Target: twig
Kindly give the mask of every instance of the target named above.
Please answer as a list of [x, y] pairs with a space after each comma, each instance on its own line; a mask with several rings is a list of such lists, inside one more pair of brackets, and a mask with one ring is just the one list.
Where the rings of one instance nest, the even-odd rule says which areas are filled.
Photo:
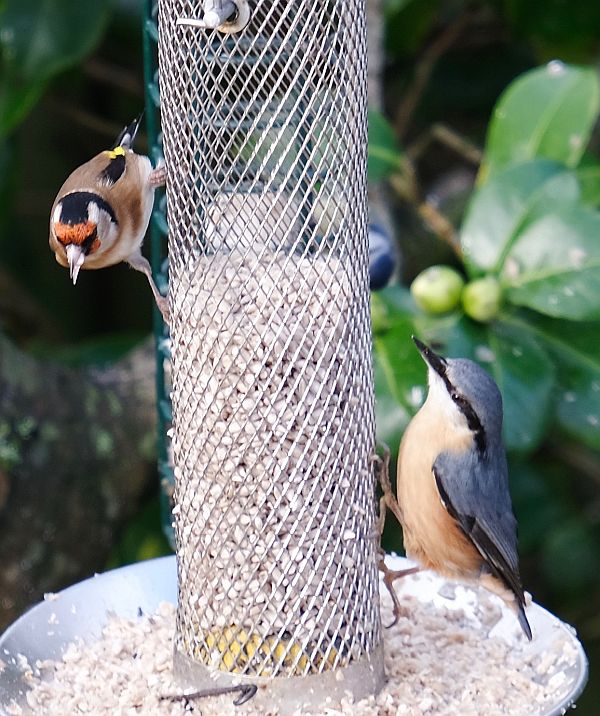
[[414, 177], [408, 182], [402, 174], [394, 174], [389, 179], [389, 183], [393, 190], [403, 199], [409, 202], [428, 227], [438, 238], [446, 243], [462, 261], [462, 251], [453, 225], [448, 218], [441, 213], [432, 203], [420, 201], [417, 195], [417, 183]]
[[143, 87], [137, 75], [130, 71], [125, 70], [123, 67], [112, 65], [104, 61], [97, 58], [92, 58], [83, 64], [83, 70], [86, 75], [100, 82], [102, 82], [117, 89], [121, 92], [129, 94], [138, 97], [143, 97]]
[[414, 142], [406, 149], [406, 154], [410, 160], [414, 162], [417, 159], [427, 150], [435, 139], [445, 146], [450, 148], [467, 161], [477, 166], [481, 163], [484, 154], [480, 148], [451, 128], [441, 123], [435, 123]]
[[399, 105], [394, 121], [397, 137], [403, 138], [413, 114], [428, 83], [435, 66], [442, 55], [454, 44], [465, 28], [472, 21], [470, 12], [465, 12], [444, 28], [440, 34], [424, 51], [416, 66], [412, 82]]
[[462, 259], [462, 252], [455, 229], [451, 222], [431, 203], [426, 201], [419, 204], [417, 208], [417, 212], [429, 228], [443, 241], [451, 248], [458, 258]]

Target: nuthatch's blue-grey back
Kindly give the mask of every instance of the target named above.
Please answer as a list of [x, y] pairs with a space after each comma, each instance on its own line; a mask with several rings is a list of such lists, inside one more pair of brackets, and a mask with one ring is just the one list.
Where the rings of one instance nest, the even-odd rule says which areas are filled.
[[533, 638], [525, 613], [525, 598], [519, 574], [517, 547], [517, 526], [510, 499], [506, 457], [502, 439], [502, 399], [496, 383], [479, 365], [467, 359], [444, 359], [416, 338], [415, 342], [428, 367], [429, 392], [426, 400], [405, 431], [399, 451], [397, 495], [401, 512], [405, 548], [408, 556], [424, 568], [429, 568], [451, 578], [473, 580], [500, 596], [516, 613], [520, 624], [528, 639]]

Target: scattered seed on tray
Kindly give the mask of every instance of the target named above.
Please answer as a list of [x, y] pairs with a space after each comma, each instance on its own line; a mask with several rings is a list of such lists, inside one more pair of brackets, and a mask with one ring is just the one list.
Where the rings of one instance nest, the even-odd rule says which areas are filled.
[[[387, 683], [378, 695], [355, 703], [349, 698], [338, 707], [324, 705], [322, 711], [298, 712], [318, 716], [536, 716], [566, 697], [570, 687], [565, 671], [577, 663], [577, 652], [566, 631], [558, 630], [544, 652], [537, 655], [515, 629], [513, 639], [508, 641], [489, 635], [503, 612], [495, 597], [460, 586], [456, 591], [443, 589], [445, 607], [404, 594], [402, 601], [409, 616], [401, 618], [397, 625], [384, 631], [385, 658]], [[209, 716], [231, 716], [245, 714], [277, 715], [278, 711], [257, 711], [251, 701], [242, 708], [233, 707], [231, 695], [199, 701], [162, 701], [161, 696], [178, 692], [171, 670], [175, 613], [174, 605], [162, 603], [155, 614], [132, 620], [113, 617], [108, 622], [100, 639], [92, 644], [69, 644], [61, 661], [42, 662], [25, 667], [32, 688], [27, 694], [27, 702], [35, 716], [64, 716], [68, 714], [93, 714], [97, 716], [176, 716], [193, 713]], [[385, 624], [391, 621], [391, 606], [388, 593], [382, 593], [382, 617]], [[13, 703], [6, 712], [12, 716], [31, 713]], [[475, 605], [476, 622], [462, 607], [470, 599]], [[426, 574], [405, 578], [412, 581], [427, 580]]]

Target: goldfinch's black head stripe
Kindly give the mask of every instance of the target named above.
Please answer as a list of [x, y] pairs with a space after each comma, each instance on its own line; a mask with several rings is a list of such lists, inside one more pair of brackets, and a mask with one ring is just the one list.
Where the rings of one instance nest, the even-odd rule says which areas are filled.
[[124, 154], [114, 154], [109, 160], [107, 166], [99, 175], [99, 181], [108, 186], [114, 185], [121, 177], [125, 171], [126, 165], [126, 158]]
[[63, 197], [60, 201], [61, 210], [60, 217], [61, 222], [70, 225], [84, 223], [88, 221], [88, 206], [92, 201], [101, 209], [107, 213], [115, 224], [118, 224], [117, 218], [110, 204], [97, 194], [90, 192], [78, 191], [70, 193]]

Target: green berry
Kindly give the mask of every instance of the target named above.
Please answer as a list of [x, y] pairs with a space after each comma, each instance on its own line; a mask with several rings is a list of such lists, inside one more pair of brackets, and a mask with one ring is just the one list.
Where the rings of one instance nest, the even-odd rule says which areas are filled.
[[482, 322], [487, 322], [495, 318], [498, 314], [501, 305], [502, 297], [502, 293], [500, 285], [497, 279], [493, 276], [487, 276], [468, 283], [465, 287], [462, 293], [462, 302], [465, 313], [473, 319]]
[[426, 269], [417, 276], [410, 287], [411, 293], [415, 302], [423, 311], [433, 314], [439, 314], [451, 311], [458, 305], [464, 284], [462, 276], [454, 269], [448, 266], [440, 266], [436, 265]]

